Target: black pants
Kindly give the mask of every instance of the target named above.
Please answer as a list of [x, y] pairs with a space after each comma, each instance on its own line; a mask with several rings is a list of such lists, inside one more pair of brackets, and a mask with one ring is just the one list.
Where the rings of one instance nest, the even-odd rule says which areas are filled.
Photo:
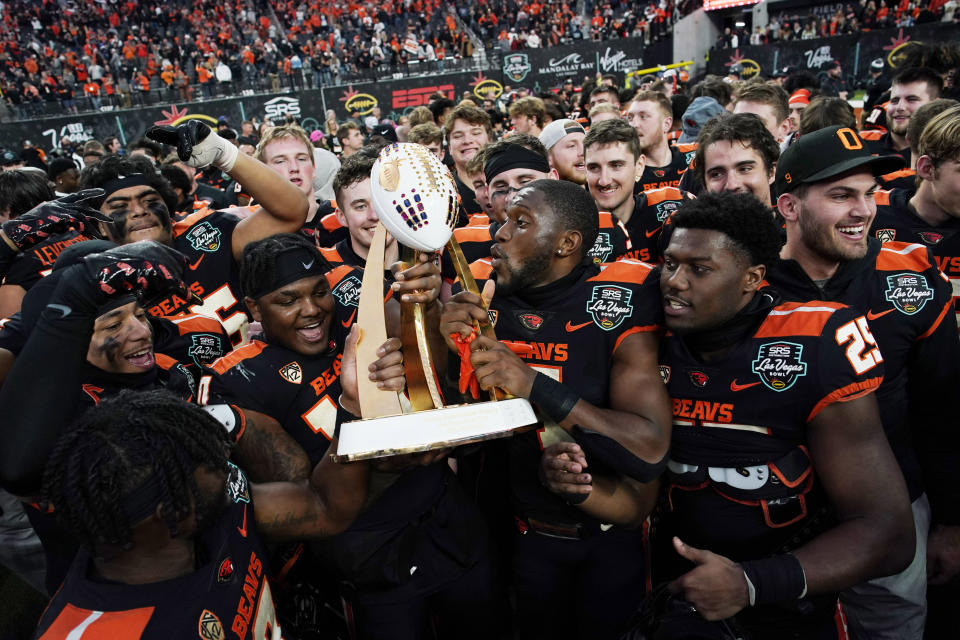
[[595, 640], [618, 638], [626, 629], [644, 594], [645, 581], [643, 539], [640, 531], [614, 529], [585, 540], [565, 540], [548, 537], [531, 531], [517, 535], [513, 565], [513, 577], [516, 590], [518, 637], [528, 640], [539, 638], [588, 638]]

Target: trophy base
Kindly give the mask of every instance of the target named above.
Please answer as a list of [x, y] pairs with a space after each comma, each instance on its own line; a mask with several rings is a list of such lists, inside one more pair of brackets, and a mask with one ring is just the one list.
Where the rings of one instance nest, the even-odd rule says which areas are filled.
[[539, 421], [527, 399], [515, 398], [502, 401], [457, 405], [431, 410], [343, 423], [340, 428], [336, 460], [342, 462], [353, 461], [435, 450], [509, 436], [514, 430], [535, 424]]

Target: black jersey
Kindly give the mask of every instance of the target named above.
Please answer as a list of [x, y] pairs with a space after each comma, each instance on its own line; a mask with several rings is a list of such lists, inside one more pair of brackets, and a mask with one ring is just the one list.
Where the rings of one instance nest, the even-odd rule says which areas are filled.
[[234, 344], [243, 342], [247, 333], [248, 318], [239, 283], [239, 267], [232, 254], [232, 236], [239, 218], [226, 212], [219, 212], [203, 209], [174, 224], [173, 233], [173, 247], [187, 258], [188, 270], [184, 278], [190, 290], [203, 300], [203, 304], [191, 304], [179, 296], [173, 295], [152, 305], [148, 310], [152, 315], [169, 316], [184, 313], [200, 314], [219, 320], [229, 334]]
[[914, 169], [906, 168], [876, 177], [881, 187], [886, 190], [901, 189], [911, 192], [910, 195], [916, 190], [916, 172]]
[[150, 318], [154, 334], [154, 348], [156, 352], [169, 356], [185, 367], [195, 380], [199, 380], [202, 369], [230, 352], [232, 348], [230, 337], [219, 321], [202, 315], [188, 314], [170, 318]]
[[[609, 407], [610, 372], [615, 352], [622, 340], [633, 333], [658, 331], [661, 320], [659, 283], [652, 266], [631, 259], [607, 264], [581, 266], [564, 278], [547, 286], [515, 295], [495, 294], [490, 307], [497, 338], [502, 341], [523, 343], [532, 347], [532, 352], [523, 356], [531, 367], [577, 390], [581, 398], [598, 407]], [[543, 448], [561, 440], [571, 440], [570, 434], [548, 421], [542, 429], [513, 436], [508, 442], [511, 487], [517, 515], [524, 518], [534, 517], [554, 522], [587, 523], [596, 528], [600, 523], [542, 486], [538, 478], [539, 461]], [[495, 275], [489, 261], [480, 261], [470, 266], [478, 286], [482, 288], [485, 280]], [[616, 473], [597, 463], [591, 466], [591, 473]]]
[[659, 262], [661, 258], [660, 239], [664, 225], [673, 212], [681, 206], [685, 200], [695, 198], [692, 194], [673, 187], [667, 187], [641, 193], [635, 197], [633, 213], [624, 225], [634, 246], [629, 256], [635, 259], [651, 263]]
[[18, 285], [27, 291], [42, 278], [50, 274], [57, 258], [65, 248], [92, 238], [71, 230], [63, 233], [54, 235], [43, 242], [17, 255], [3, 279], [3, 285]]
[[890, 133], [886, 131], [882, 131], [875, 129], [860, 131], [861, 138], [867, 143], [867, 147], [872, 154], [884, 156], [889, 155], [895, 155], [899, 156], [903, 159], [906, 166], [910, 167], [912, 153], [909, 147], [898, 150], [894, 147], [894, 142]]
[[909, 201], [914, 191], [895, 189], [889, 191], [880, 191], [876, 192], [877, 212], [869, 234], [884, 243], [892, 241], [923, 244], [931, 249], [939, 267], [950, 280], [953, 291], [956, 311], [960, 315], [960, 232], [960, 220], [952, 217], [940, 225], [933, 226], [918, 216]]
[[458, 228], [467, 224], [472, 216], [483, 213], [482, 208], [477, 201], [475, 191], [469, 186], [462, 181], [454, 169], [453, 174], [456, 188], [460, 196], [460, 208], [456, 224]]
[[337, 210], [337, 202], [330, 200], [318, 200], [319, 206], [314, 218], [306, 223], [299, 232], [313, 240], [318, 248], [328, 247], [349, 238], [348, 228], [341, 223], [336, 214]]
[[239, 469], [232, 466], [227, 482], [227, 508], [221, 516], [198, 536], [198, 555], [203, 559], [200, 567], [188, 575], [160, 582], [144, 584], [120, 584], [91, 577], [91, 554], [83, 549], [78, 553], [63, 584], [41, 618], [35, 637], [44, 640], [71, 638], [110, 638], [120, 640], [165, 640], [181, 638], [256, 640], [279, 637], [264, 550], [255, 524], [254, 509], [247, 479]]
[[639, 181], [635, 183], [634, 190], [635, 195], [645, 192], [670, 187], [678, 188], [682, 176], [689, 167], [690, 161], [687, 157], [688, 153], [675, 146], [670, 146], [671, 160], [666, 166], [656, 167], [647, 164]]
[[[845, 304], [865, 315], [885, 361], [886, 375], [877, 393], [884, 429], [905, 478], [912, 500], [920, 495], [924, 484], [939, 517], [960, 522], [955, 474], [960, 455], [956, 454], [955, 438], [948, 426], [956, 421], [949, 399], [956, 396], [960, 370], [960, 345], [949, 280], [937, 267], [936, 263], [927, 246], [897, 242], [882, 243], [870, 237], [867, 254], [863, 258], [842, 263], [833, 277], [821, 286], [813, 282], [795, 260], [783, 260], [768, 269], [766, 279], [786, 300], [803, 301], [822, 299]], [[920, 467], [911, 439], [924, 445], [921, 455], [926, 483], [922, 482]], [[866, 346], [851, 342], [852, 350]]]
[[811, 518], [824, 519], [825, 499], [816, 479], [807, 448], [806, 425], [831, 403], [850, 401], [877, 390], [884, 375], [883, 359], [863, 315], [839, 303], [815, 301], [786, 303], [772, 307], [753, 334], [731, 348], [720, 360], [705, 363], [690, 353], [681, 337], [669, 335], [661, 346], [660, 371], [672, 401], [673, 427], [664, 504], [665, 517], [670, 519], [670, 532], [696, 548], [705, 548], [736, 561], [760, 558], [794, 549], [812, 537]]

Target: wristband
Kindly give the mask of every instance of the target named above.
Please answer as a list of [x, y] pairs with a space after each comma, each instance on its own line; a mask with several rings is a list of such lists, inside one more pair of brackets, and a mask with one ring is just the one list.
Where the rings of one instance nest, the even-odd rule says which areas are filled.
[[751, 606], [792, 601], [800, 599], [806, 595], [807, 587], [804, 571], [798, 559], [789, 553], [756, 560], [744, 561], [740, 563], [747, 581]]
[[238, 148], [228, 141], [221, 138], [223, 145], [219, 148], [220, 152], [214, 164], [220, 169], [227, 173], [231, 172], [237, 160], [239, 153]]
[[558, 424], [566, 418], [580, 399], [577, 393], [567, 386], [542, 373], [538, 372], [536, 376], [530, 392], [529, 401], [538, 406], [542, 412]]

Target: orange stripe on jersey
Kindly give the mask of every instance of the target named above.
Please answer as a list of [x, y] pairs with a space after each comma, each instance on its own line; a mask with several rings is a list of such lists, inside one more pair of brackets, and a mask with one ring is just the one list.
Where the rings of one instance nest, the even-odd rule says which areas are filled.
[[885, 132], [878, 130], [871, 129], [869, 130], [864, 130], [859, 132], [861, 139], [868, 141], [875, 141], [880, 140], [883, 136]]
[[[337, 217], [335, 212], [325, 215], [321, 220], [321, 226], [330, 233], [344, 227]], [[336, 205], [331, 201], [331, 203], [336, 209]]]
[[59, 640], [69, 638], [76, 640], [99, 638], [110, 638], [114, 640], [136, 640], [140, 638], [154, 611], [155, 607], [147, 607], [122, 611], [103, 612], [80, 608], [68, 603], [40, 639], [45, 640]]
[[899, 178], [903, 178], [916, 176], [916, 171], [913, 169], [906, 168], [897, 171], [882, 175], [879, 179], [883, 181], [887, 181], [894, 180]]
[[589, 279], [588, 282], [600, 282], [607, 281], [643, 284], [653, 269], [653, 267], [643, 262], [629, 259], [626, 259], [615, 262], [601, 265], [601, 273]]
[[492, 237], [490, 232], [489, 225], [483, 226], [467, 226], [456, 228], [453, 232], [454, 237], [457, 239], [458, 243], [471, 242], [492, 242]]
[[675, 144], [674, 146], [679, 152], [685, 153], [696, 150], [698, 146], [696, 142], [692, 143]]
[[208, 207], [195, 212], [187, 216], [173, 225], [173, 237], [178, 237], [187, 231], [193, 225], [212, 214], [214, 211]]
[[608, 211], [600, 211], [598, 220], [600, 229], [608, 229], [614, 227], [614, 222], [613, 215]]
[[847, 402], [858, 398], [873, 392], [881, 383], [883, 379], [882, 376], [852, 383], [845, 386], [832, 392], [819, 401], [814, 407], [808, 417], [807, 422], [812, 420], [825, 408], [831, 404], [838, 402]]
[[165, 370], [168, 370], [176, 365], [178, 362], [177, 360], [171, 357], [161, 353], [156, 353], [154, 354], [156, 365]]
[[955, 305], [952, 297], [947, 300], [947, 302], [934, 322], [928, 330], [918, 337], [918, 339], [924, 339], [930, 336], [939, 326], [948, 313]]
[[252, 341], [236, 349], [230, 353], [216, 360], [210, 367], [216, 372], [221, 375], [244, 360], [257, 356], [266, 348], [267, 343], [257, 340]]
[[475, 213], [469, 215], [467, 224], [459, 228], [470, 227], [489, 227], [490, 222], [491, 222], [487, 214], [483, 213]]
[[684, 200], [684, 192], [675, 187], [664, 187], [662, 188], [645, 191], [647, 201], [648, 205], [655, 205], [667, 200]]
[[176, 324], [180, 335], [184, 335], [193, 332], [203, 332], [222, 333], [224, 330], [220, 322], [210, 317], [197, 314], [192, 314], [182, 317], [168, 317], [164, 316], [164, 318]]
[[776, 306], [768, 315], [755, 334], [756, 338], [777, 338], [795, 336], [820, 336], [826, 323], [836, 310], [844, 308], [846, 305], [821, 301], [814, 301], [807, 303], [788, 303]]
[[928, 256], [928, 249], [925, 245], [900, 242], [885, 242], [876, 259], [876, 269], [882, 271], [905, 270], [920, 272], [927, 271], [931, 266]]
[[354, 267], [344, 264], [336, 267], [327, 273], [326, 276], [331, 288], [336, 287], [344, 277], [354, 270]]
[[628, 329], [619, 336], [616, 341], [612, 352], [615, 353], [624, 339], [631, 335], [638, 333], [647, 333], [656, 331], [661, 328], [657, 325], [650, 325], [646, 326], [639, 326]]
[[480, 259], [470, 264], [470, 271], [474, 278], [478, 280], [484, 280], [489, 279], [493, 269], [492, 265], [489, 259]]
[[[890, 204], [890, 197], [891, 191], [879, 189], [874, 192], [874, 198], [877, 205], [884, 206]], [[893, 174], [887, 174], [889, 176]], [[884, 176], [885, 179], [887, 176]]]
[[338, 251], [335, 246], [334, 247], [320, 248], [319, 250], [324, 259], [332, 263], [340, 263], [344, 262]]

